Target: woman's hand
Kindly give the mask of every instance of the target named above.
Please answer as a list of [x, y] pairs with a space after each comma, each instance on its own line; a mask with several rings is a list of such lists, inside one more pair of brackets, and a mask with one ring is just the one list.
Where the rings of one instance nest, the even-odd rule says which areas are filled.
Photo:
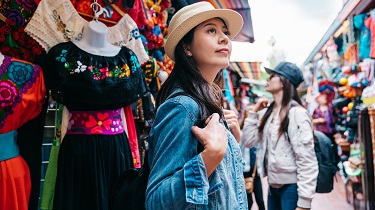
[[268, 104], [269, 102], [267, 98], [259, 98], [256, 104], [254, 105], [253, 110], [255, 112], [257, 112], [263, 109], [268, 107]]
[[323, 118], [317, 118], [312, 120], [314, 125], [318, 124], [322, 124], [326, 123], [325, 119]]
[[196, 136], [199, 141], [204, 147], [202, 154], [202, 158], [204, 162], [206, 167], [207, 175], [209, 177], [223, 159], [225, 155], [228, 143], [227, 131], [224, 126], [220, 124], [219, 119], [220, 119], [219, 114], [215, 113], [209, 117], [206, 121], [206, 126], [202, 129], [194, 125], [191, 130], [194, 135]]
[[228, 125], [234, 137], [236, 138], [237, 142], [241, 141], [240, 140], [240, 128], [237, 115], [236, 115], [234, 111], [224, 109], [224, 115]]

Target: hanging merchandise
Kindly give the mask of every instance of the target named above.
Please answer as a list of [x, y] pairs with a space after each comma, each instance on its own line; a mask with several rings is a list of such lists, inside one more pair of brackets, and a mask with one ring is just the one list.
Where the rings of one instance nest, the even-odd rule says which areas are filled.
[[370, 56], [371, 58], [375, 58], [375, 9], [373, 9], [372, 11], [371, 9], [370, 15], [365, 21], [365, 26], [368, 27], [371, 32], [371, 41]]
[[[47, 51], [57, 44], [70, 41], [73, 42], [79, 42], [82, 38], [83, 30], [88, 22], [83, 18], [79, 14], [69, 0], [54, 1], [52, 0], [42, 0], [38, 6], [38, 7], [30, 21], [24, 30], [33, 38]], [[108, 28], [108, 39], [111, 44], [118, 46], [125, 46], [132, 50], [135, 53], [140, 64], [144, 63], [148, 60], [148, 56], [143, 46], [137, 26], [133, 19], [128, 15], [124, 15], [117, 24]]]
[[356, 16], [354, 16], [353, 21], [354, 27], [360, 31], [359, 44], [358, 48], [359, 52], [359, 60], [362, 60], [370, 57], [371, 37], [371, 33], [369, 28], [365, 26], [365, 21], [368, 16], [367, 14], [360, 14]]

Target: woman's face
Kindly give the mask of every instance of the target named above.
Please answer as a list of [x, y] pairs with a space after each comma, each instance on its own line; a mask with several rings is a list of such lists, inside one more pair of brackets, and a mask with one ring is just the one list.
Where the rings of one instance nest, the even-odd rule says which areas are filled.
[[326, 94], [322, 94], [315, 100], [317, 101], [319, 105], [326, 105], [327, 103], [327, 95]]
[[269, 78], [267, 80], [266, 89], [265, 89], [266, 91], [271, 93], [275, 93], [279, 91], [282, 91], [283, 87], [283, 84], [279, 76], [280, 75], [275, 74], [271, 74]]
[[232, 44], [230, 39], [228, 38], [229, 32], [226, 26], [223, 21], [217, 18], [212, 18], [202, 23], [197, 26], [194, 32], [194, 37], [192, 43], [188, 45], [184, 46], [185, 52], [188, 57], [192, 57], [196, 66], [201, 72], [203, 76], [207, 79], [215, 78], [215, 77], [219, 70], [228, 67], [232, 48]]

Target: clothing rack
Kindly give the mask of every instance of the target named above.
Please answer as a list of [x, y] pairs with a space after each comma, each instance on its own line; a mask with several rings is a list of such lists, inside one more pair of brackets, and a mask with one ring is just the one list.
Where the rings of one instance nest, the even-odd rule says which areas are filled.
[[375, 209], [375, 198], [374, 167], [374, 163], [375, 159], [374, 156], [375, 142], [371, 141], [375, 138], [375, 109], [368, 108], [366, 107], [360, 111], [358, 129], [358, 138], [362, 149], [361, 154], [362, 164], [363, 162], [362, 169], [362, 190], [364, 198], [364, 202], [367, 209]]

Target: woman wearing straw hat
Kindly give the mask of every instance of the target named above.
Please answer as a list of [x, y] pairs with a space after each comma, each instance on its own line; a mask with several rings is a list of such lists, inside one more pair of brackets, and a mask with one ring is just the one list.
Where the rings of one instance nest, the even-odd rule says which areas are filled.
[[242, 29], [243, 19], [237, 12], [227, 9], [215, 9], [209, 2], [200, 2], [182, 8], [173, 17], [169, 26], [170, 33], [165, 46], [165, 52], [175, 63], [174, 69], [159, 91], [156, 103], [157, 107], [154, 123], [149, 138], [149, 154], [150, 173], [146, 195], [146, 209], [247, 209], [247, 200], [244, 186], [242, 158], [240, 148], [237, 142], [239, 138], [239, 128], [238, 121], [232, 116], [226, 121], [221, 106], [222, 91], [214, 81], [219, 71], [228, 66], [231, 52], [231, 39]]

